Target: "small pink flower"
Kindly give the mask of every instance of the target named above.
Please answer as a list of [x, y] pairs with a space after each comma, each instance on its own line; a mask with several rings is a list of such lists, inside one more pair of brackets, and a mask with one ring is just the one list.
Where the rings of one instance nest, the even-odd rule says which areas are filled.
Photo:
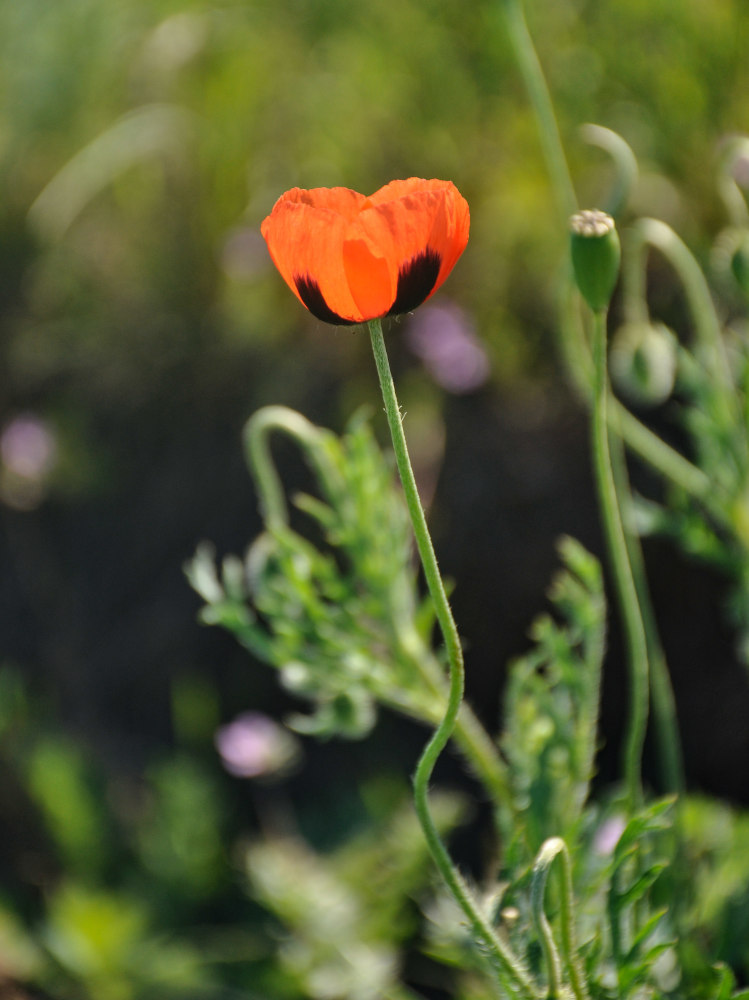
[[612, 854], [625, 828], [625, 821], [623, 816], [619, 815], [615, 815], [606, 819], [596, 831], [593, 842], [593, 846], [596, 853], [601, 856], [607, 856]]
[[22, 479], [39, 481], [49, 472], [55, 461], [57, 449], [54, 436], [45, 422], [36, 416], [29, 414], [24, 414], [16, 417], [5, 426], [0, 434], [0, 457], [4, 466], [9, 472]]
[[407, 342], [411, 350], [420, 359], [435, 381], [447, 391], [454, 394], [462, 394], [474, 391], [486, 382], [489, 376], [489, 360], [464, 311], [452, 304], [426, 305], [410, 319], [406, 333]]
[[218, 729], [215, 735], [214, 741], [226, 770], [235, 777], [250, 778], [273, 774], [287, 769], [297, 759], [299, 751], [297, 741], [290, 732], [267, 716], [258, 712], [246, 712], [237, 717], [234, 721]]

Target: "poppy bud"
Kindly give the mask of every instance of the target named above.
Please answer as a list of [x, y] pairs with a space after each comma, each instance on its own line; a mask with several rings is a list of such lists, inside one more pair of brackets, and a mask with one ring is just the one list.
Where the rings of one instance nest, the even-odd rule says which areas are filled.
[[677, 361], [675, 335], [662, 324], [643, 322], [625, 324], [618, 329], [612, 339], [609, 363], [612, 380], [617, 388], [632, 401], [643, 406], [656, 406], [664, 402], [671, 394], [675, 381]]
[[580, 293], [593, 311], [598, 312], [608, 307], [618, 277], [621, 252], [618, 236], [613, 218], [600, 210], [583, 210], [570, 218], [571, 242], [571, 254], [575, 278]]

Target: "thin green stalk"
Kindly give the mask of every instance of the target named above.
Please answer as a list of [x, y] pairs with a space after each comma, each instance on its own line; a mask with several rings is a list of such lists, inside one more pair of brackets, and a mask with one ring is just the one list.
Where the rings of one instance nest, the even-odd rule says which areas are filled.
[[637, 181], [639, 171], [636, 158], [630, 146], [622, 137], [612, 130], [599, 125], [589, 123], [581, 127], [580, 133], [584, 140], [608, 153], [616, 169], [615, 180], [608, 197], [601, 206], [610, 216], [617, 217], [627, 204]]
[[500, 5], [505, 21], [508, 34], [523, 81], [537, 120], [540, 141], [551, 179], [560, 219], [564, 223], [577, 208], [577, 200], [565, 155], [553, 106], [541, 65], [528, 29], [521, 0], [501, 0]]
[[617, 979], [621, 981], [621, 973], [624, 963], [623, 936], [621, 922], [621, 912], [617, 904], [619, 893], [620, 870], [617, 864], [612, 871], [606, 905], [611, 941], [612, 956], [617, 973]]
[[[525, 18], [521, 0], [501, 0], [500, 7], [504, 15], [508, 34], [529, 99], [535, 113], [540, 139], [561, 219], [565, 221], [576, 210], [576, 198], [549, 90]], [[616, 431], [636, 453], [657, 470], [708, 507], [719, 520], [725, 521], [725, 514], [715, 500], [711, 482], [705, 474], [655, 435], [615, 399], [599, 400], [597, 395], [592, 404], [616, 424]], [[588, 379], [586, 375], [590, 362], [579, 313], [571, 313], [577, 298], [571, 294], [572, 284], [569, 274], [565, 277], [559, 340], [569, 373], [583, 398], [588, 399]], [[654, 660], [654, 697], [665, 734], [675, 716], [670, 683], [664, 661], [656, 656]], [[640, 681], [633, 685], [633, 720], [629, 735], [627, 754], [631, 771], [634, 766], [633, 757], [639, 759], [645, 724], [639, 722], [640, 715], [647, 715], [647, 694], [643, 694]], [[716, 354], [714, 312], [709, 295], [705, 297], [702, 279], [692, 305], [698, 315], [704, 342], [710, 343]], [[667, 765], [672, 784], [680, 781], [680, 762], [672, 755]], [[691, 268], [677, 246], [678, 264]], [[604, 369], [602, 393], [609, 393]], [[630, 772], [627, 784], [634, 790], [634, 776]], [[628, 630], [634, 636], [640, 629], [633, 624]], [[642, 236], [653, 237], [652, 226]], [[642, 644], [638, 638], [634, 643], [635, 649]], [[617, 509], [615, 493], [612, 509]]]
[[560, 880], [561, 884], [560, 901], [560, 912], [562, 948], [566, 960], [568, 973], [572, 989], [577, 1000], [588, 1000], [588, 993], [578, 953], [577, 937], [575, 924], [574, 895], [572, 876], [572, 866], [569, 851], [564, 841], [559, 839], [557, 855], [561, 857], [561, 862]]
[[611, 417], [616, 420], [621, 437], [631, 450], [658, 472], [707, 508], [711, 515], [720, 523], [726, 523], [726, 515], [720, 496], [715, 496], [715, 485], [705, 473], [651, 431], [617, 400], [611, 396], [610, 403]]
[[[506, 764], [500, 755], [496, 745], [467, 703], [463, 702], [451, 737], [463, 755], [470, 770], [484, 787], [496, 809], [504, 812], [513, 810], [512, 798]], [[423, 652], [412, 660], [434, 699], [429, 701], [430, 708], [425, 711], [424, 696], [405, 692], [379, 691], [378, 698], [384, 704], [417, 719], [437, 725], [443, 717], [447, 691], [444, 675], [436, 663], [431, 662], [431, 654]]]
[[624, 627], [630, 684], [630, 707], [624, 746], [624, 772], [629, 808], [635, 810], [642, 801], [641, 762], [649, 705], [649, 674], [647, 641], [631, 567], [613, 476], [609, 443], [607, 408], [609, 394], [606, 355], [606, 310], [594, 313], [593, 345], [594, 365], [594, 400], [592, 426], [592, 443], [595, 474], [604, 532]]
[[[664, 652], [660, 642], [646, 575], [641, 544], [637, 535], [625, 526], [625, 536], [629, 555], [629, 559], [646, 636], [650, 669], [650, 687], [656, 738], [659, 751], [658, 756], [665, 793], [679, 793], [684, 791], [685, 784], [681, 744], [674, 694]], [[610, 433], [610, 447], [615, 488], [621, 507], [629, 501], [631, 494], [622, 440], [618, 434]]]
[[[646, 635], [650, 673], [650, 695], [653, 709], [654, 733], [658, 751], [657, 758], [664, 792], [681, 796], [685, 790], [685, 780], [681, 738], [674, 694], [665, 654], [661, 645], [647, 581], [641, 544], [637, 535], [633, 531], [624, 529], [634, 581]], [[671, 916], [680, 938], [684, 927], [684, 887], [690, 883], [683, 838], [683, 810], [680, 797], [676, 802], [673, 840]], [[622, 439], [614, 433], [610, 435], [612, 462], [616, 490], [621, 502], [631, 496]]]
[[386, 350], [380, 320], [369, 321], [369, 331], [397, 464], [426, 580], [445, 643], [449, 666], [449, 692], [446, 713], [423, 752], [413, 777], [415, 808], [431, 854], [451, 892], [466, 916], [480, 947], [498, 974], [521, 996], [534, 999], [536, 992], [531, 979], [507, 944], [498, 937], [452, 862], [432, 816], [429, 801], [429, 781], [437, 760], [453, 733], [461, 707], [464, 685], [464, 673], [462, 649], [437, 562], [417, 488], [408, 452], [401, 416]]

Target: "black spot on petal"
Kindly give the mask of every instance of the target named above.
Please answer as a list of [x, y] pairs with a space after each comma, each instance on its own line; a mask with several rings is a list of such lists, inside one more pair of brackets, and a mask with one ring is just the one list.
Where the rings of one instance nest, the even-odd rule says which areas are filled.
[[296, 275], [293, 280], [304, 304], [312, 315], [324, 322], [335, 325], [356, 325], [356, 321], [344, 319], [332, 310], [325, 301], [317, 282], [308, 275]]
[[433, 250], [428, 248], [411, 258], [399, 271], [396, 297], [388, 315], [395, 315], [409, 312], [414, 309], [426, 299], [432, 291], [436, 282], [442, 262], [439, 254]]

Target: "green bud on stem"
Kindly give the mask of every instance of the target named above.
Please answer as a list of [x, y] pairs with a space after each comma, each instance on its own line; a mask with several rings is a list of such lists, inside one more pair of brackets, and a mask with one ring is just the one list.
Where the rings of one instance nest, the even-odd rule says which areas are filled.
[[613, 218], [600, 210], [584, 210], [572, 216], [570, 220], [571, 242], [571, 253], [575, 279], [580, 293], [594, 312], [605, 310], [608, 306], [618, 277], [621, 254], [620, 243]]
[[632, 322], [620, 326], [612, 336], [609, 358], [609, 366], [613, 385], [634, 403], [644, 407], [660, 405], [670, 396], [675, 384], [677, 365], [677, 340], [675, 334], [662, 324], [647, 322]]

